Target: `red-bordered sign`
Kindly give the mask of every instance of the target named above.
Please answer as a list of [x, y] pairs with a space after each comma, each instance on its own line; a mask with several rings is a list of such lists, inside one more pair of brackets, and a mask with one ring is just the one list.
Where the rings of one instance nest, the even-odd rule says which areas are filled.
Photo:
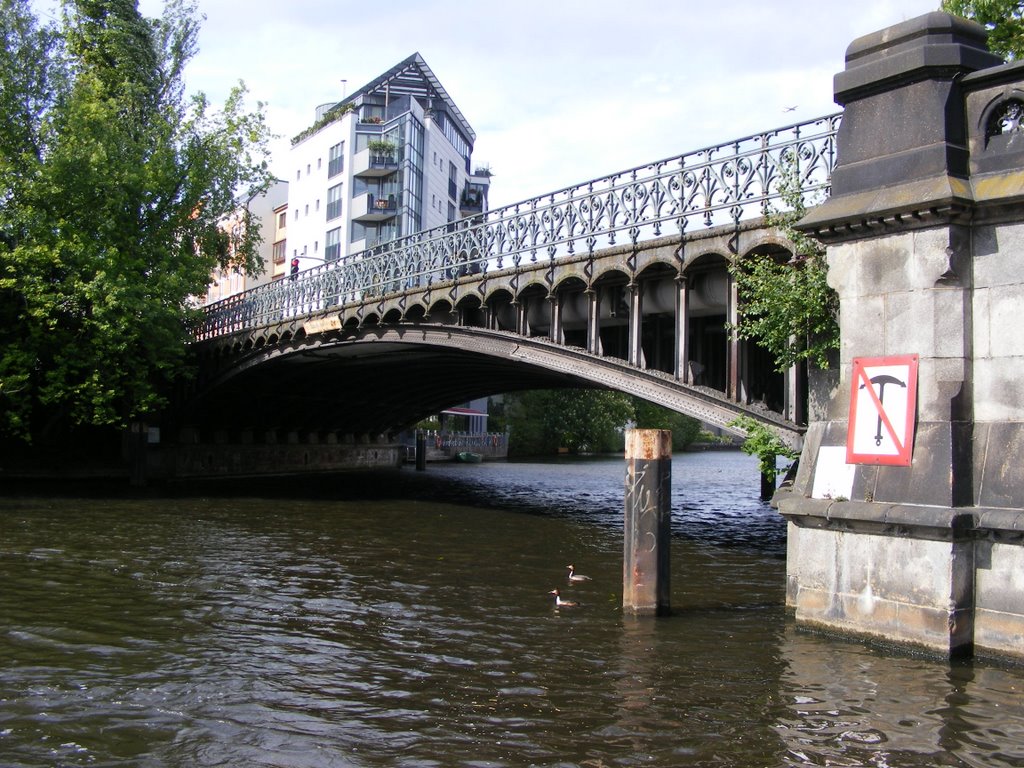
[[916, 409], [918, 354], [877, 358], [854, 358], [853, 363], [846, 461], [851, 464], [870, 464], [900, 466], [911, 466]]

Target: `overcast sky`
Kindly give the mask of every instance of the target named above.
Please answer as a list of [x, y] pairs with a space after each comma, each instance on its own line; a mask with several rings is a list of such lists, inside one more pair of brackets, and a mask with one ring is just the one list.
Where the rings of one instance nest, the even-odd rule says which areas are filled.
[[[846, 47], [857, 37], [936, 9], [940, 0], [584, 0], [389, 0], [380, 3], [369, 0], [197, 0], [205, 19], [200, 33], [199, 52], [187, 72], [189, 91], [202, 90], [218, 104], [238, 79], [247, 83], [250, 103], [265, 102], [271, 129], [282, 137], [276, 144], [271, 168], [284, 179], [292, 176], [287, 140], [313, 122], [316, 105], [339, 100], [415, 52], [419, 52], [476, 131], [474, 166], [488, 164], [494, 172], [490, 203], [496, 207], [635, 166], [837, 111], [832, 99], [832, 76], [843, 68]], [[161, 0], [141, 0], [140, 8], [145, 15], [160, 15]]]

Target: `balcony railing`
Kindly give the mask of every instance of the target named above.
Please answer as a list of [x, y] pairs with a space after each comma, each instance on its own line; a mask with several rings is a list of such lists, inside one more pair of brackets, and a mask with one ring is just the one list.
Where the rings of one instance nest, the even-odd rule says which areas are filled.
[[364, 149], [354, 155], [352, 170], [355, 177], [383, 177], [395, 172], [399, 169], [399, 163], [395, 154], [372, 153], [370, 149]]
[[384, 221], [397, 215], [398, 207], [396, 195], [376, 196], [370, 192], [352, 199], [352, 220], [363, 223]]

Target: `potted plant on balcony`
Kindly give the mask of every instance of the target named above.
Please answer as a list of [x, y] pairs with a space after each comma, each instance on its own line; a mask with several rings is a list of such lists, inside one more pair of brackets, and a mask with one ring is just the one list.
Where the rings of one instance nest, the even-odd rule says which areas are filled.
[[393, 158], [397, 150], [397, 145], [393, 142], [389, 140], [370, 140], [367, 145], [372, 155], [387, 158]]

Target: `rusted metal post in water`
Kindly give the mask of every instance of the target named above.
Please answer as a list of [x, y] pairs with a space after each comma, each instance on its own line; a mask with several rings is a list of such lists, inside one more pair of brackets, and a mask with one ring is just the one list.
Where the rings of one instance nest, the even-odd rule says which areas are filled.
[[625, 448], [626, 465], [623, 584], [623, 610], [636, 615], [664, 615], [670, 613], [670, 560], [671, 430], [627, 430]]

